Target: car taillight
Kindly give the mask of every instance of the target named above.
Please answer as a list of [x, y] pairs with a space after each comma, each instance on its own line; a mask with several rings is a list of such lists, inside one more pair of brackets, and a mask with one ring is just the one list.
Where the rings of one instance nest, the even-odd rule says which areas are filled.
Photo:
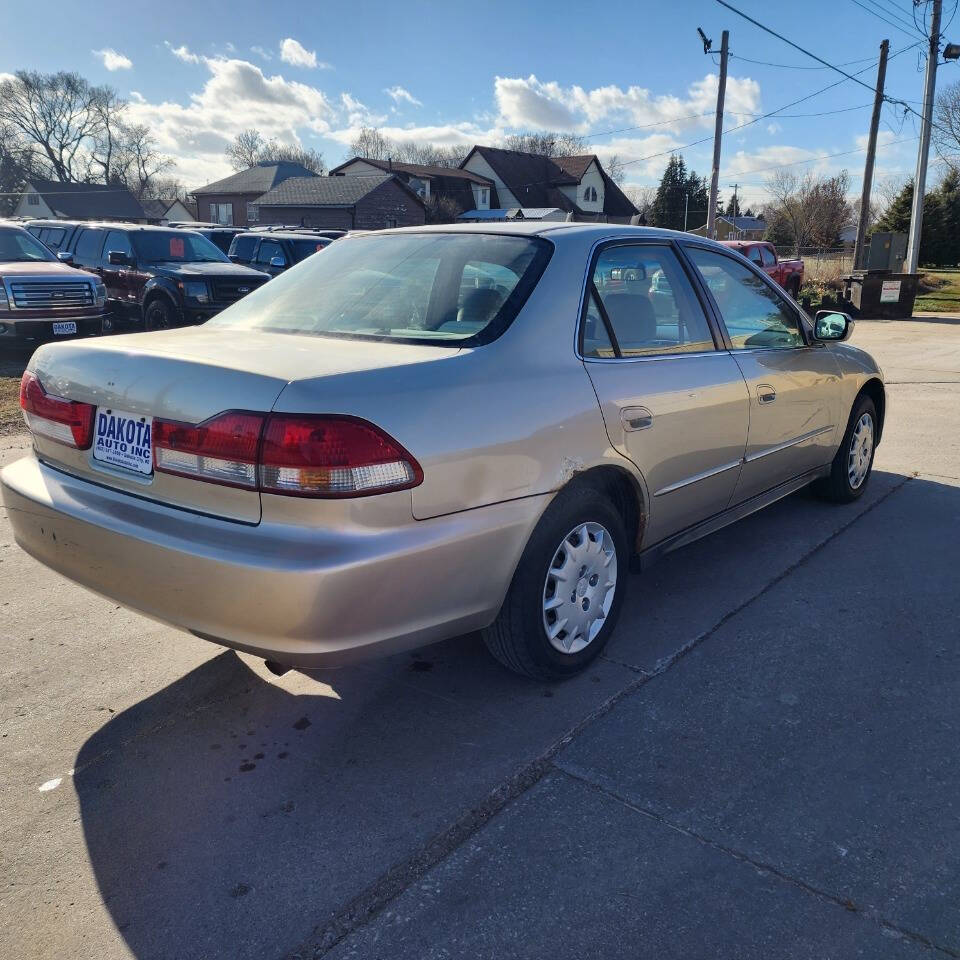
[[59, 397], [46, 392], [37, 376], [29, 371], [25, 371], [21, 380], [19, 399], [25, 422], [31, 432], [81, 450], [89, 448], [92, 443], [95, 406]]
[[273, 493], [317, 497], [351, 497], [407, 488], [422, 483], [423, 475], [420, 466], [407, 451], [380, 429], [367, 421], [347, 416], [312, 416], [288, 414], [274, 414], [267, 418], [260, 457], [260, 485], [262, 490]]
[[264, 415], [237, 411], [228, 411], [196, 425], [154, 419], [152, 433], [155, 470], [232, 486], [257, 488], [257, 456]]
[[421, 483], [424, 475], [418, 463], [403, 447], [370, 422], [353, 417], [282, 414], [265, 415], [231, 410], [197, 425], [155, 420], [153, 424], [154, 465], [156, 470], [216, 483], [262, 490], [274, 494], [310, 497], [353, 497], [404, 489]]

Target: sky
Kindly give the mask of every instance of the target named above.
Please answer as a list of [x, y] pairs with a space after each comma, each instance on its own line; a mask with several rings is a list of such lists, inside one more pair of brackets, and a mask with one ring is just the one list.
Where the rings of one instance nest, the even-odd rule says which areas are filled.
[[[761, 204], [771, 170], [786, 163], [797, 173], [850, 171], [852, 194], [860, 190], [873, 93], [778, 41], [712, 0], [635, 0], [597, 5], [550, 0], [397, 2], [320, 3], [165, 0], [161, 3], [46, 0], [42, 5], [7, 0], [5, 22], [18, 27], [0, 31], [0, 72], [76, 70], [93, 82], [110, 84], [130, 101], [130, 117], [151, 127], [161, 149], [177, 161], [175, 173], [189, 189], [230, 174], [223, 149], [237, 132], [253, 126], [269, 137], [321, 150], [328, 167], [346, 160], [351, 140], [362, 125], [377, 125], [389, 136], [448, 144], [495, 143], [511, 131], [551, 129], [583, 134], [601, 159], [615, 153], [626, 162], [627, 184], [656, 185], [671, 151], [679, 150], [690, 168], [709, 175], [718, 69], [716, 56], [705, 55], [695, 29], [700, 25], [719, 51], [722, 30], [730, 30], [730, 58], [720, 183], [722, 196], [729, 197], [736, 182], [745, 204]], [[923, 86], [921, 36], [912, 23], [913, 0], [842, 0], [731, 0], [736, 7], [825, 59], [873, 86], [880, 41], [891, 40], [886, 92], [919, 108]], [[917, 147], [917, 118], [888, 103], [883, 109], [876, 172], [878, 183], [913, 174]], [[939, 69], [939, 86], [960, 81], [960, 66], [950, 62]], [[944, 33], [960, 42], [960, 16]], [[944, 22], [951, 20], [958, 0], [945, 0]], [[831, 89], [789, 106], [839, 80]]]

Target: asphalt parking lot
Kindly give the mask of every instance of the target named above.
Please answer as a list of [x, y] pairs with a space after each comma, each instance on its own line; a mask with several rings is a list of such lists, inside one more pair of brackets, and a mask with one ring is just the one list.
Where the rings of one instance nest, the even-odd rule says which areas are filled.
[[[229, 653], [114, 606], [47, 571], [18, 550], [0, 512], [0, 958], [246, 958], [717, 957], [904, 958], [960, 955], [960, 419], [960, 319], [938, 317], [898, 323], [859, 323], [852, 341], [874, 352], [888, 377], [888, 423], [867, 494], [851, 507], [830, 506], [802, 493], [680, 552], [632, 581], [621, 621], [603, 659], [578, 679], [552, 688], [527, 682], [496, 666], [474, 635], [356, 668], [275, 678], [256, 659]], [[29, 441], [17, 433], [0, 439], [0, 464], [21, 456]]]

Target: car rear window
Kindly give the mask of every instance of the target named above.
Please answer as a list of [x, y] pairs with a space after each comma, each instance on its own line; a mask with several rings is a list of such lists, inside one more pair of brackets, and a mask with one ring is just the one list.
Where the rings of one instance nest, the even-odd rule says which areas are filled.
[[348, 237], [330, 245], [321, 256], [308, 258], [303, 265], [278, 277], [214, 318], [208, 325], [337, 337], [451, 345], [478, 345], [497, 338], [515, 317], [540, 278], [551, 255], [552, 245], [540, 238], [489, 234], [412, 233]]
[[318, 239], [296, 240], [292, 242], [295, 261], [298, 263], [314, 253], [324, 249], [331, 241], [319, 238]]

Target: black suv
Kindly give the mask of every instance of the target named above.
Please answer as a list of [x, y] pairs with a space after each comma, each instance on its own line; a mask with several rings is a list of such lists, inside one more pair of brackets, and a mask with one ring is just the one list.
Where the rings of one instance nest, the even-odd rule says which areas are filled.
[[231, 242], [228, 254], [230, 260], [237, 264], [244, 264], [269, 273], [275, 276], [329, 245], [334, 240], [313, 233], [251, 231], [236, 235]]
[[107, 290], [108, 302], [116, 327], [151, 330], [203, 322], [270, 279], [269, 274], [232, 263], [212, 242], [190, 230], [119, 223], [64, 224], [70, 235], [58, 252], [71, 254], [73, 265], [100, 275]]
[[192, 224], [185, 222], [175, 222], [168, 225], [180, 229], [187, 229], [196, 231], [205, 237], [226, 254], [234, 237], [238, 234], [243, 232], [242, 228], [223, 226], [210, 223], [200, 223]]

